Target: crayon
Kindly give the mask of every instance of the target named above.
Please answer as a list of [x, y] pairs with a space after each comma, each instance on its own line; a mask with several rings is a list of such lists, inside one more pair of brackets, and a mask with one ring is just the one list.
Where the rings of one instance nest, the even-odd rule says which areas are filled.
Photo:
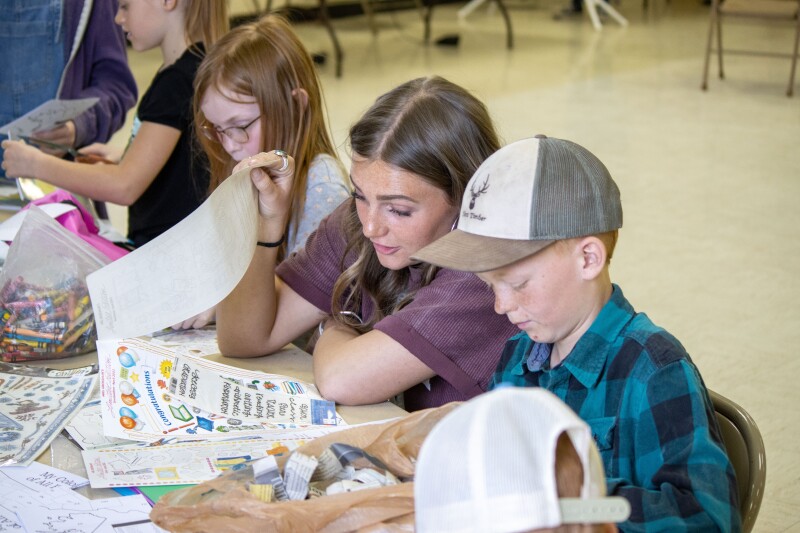
[[72, 316], [73, 320], [77, 319], [81, 314], [89, 303], [89, 295], [80, 298], [75, 307], [73, 311], [73, 315]]
[[9, 340], [10, 341], [2, 341], [2, 349], [6, 351], [30, 351], [28, 352], [36, 351], [36, 349], [30, 346], [22, 344], [19, 344]]
[[6, 338], [15, 340], [23, 344], [27, 344], [34, 347], [45, 347], [52, 344], [62, 344], [61, 340], [45, 338], [38, 336], [31, 336], [15, 334], [5, 334]]
[[7, 302], [5, 306], [13, 311], [24, 309], [37, 308], [45, 307], [49, 304], [47, 300], [39, 299], [41, 300], [23, 300]]
[[21, 335], [32, 338], [39, 338], [47, 340], [60, 340], [63, 334], [63, 330], [58, 332], [49, 332], [42, 329], [36, 331], [19, 327], [20, 326], [6, 326], [3, 330], [8, 334], [7, 337], [14, 338], [14, 335]]
[[68, 336], [74, 331], [88, 321], [92, 321], [93, 317], [93, 313], [89, 309], [76, 319], [71, 322], [64, 333], [64, 336]]
[[60, 346], [56, 347], [56, 351], [59, 352], [63, 351], [68, 347], [72, 345], [80, 336], [87, 332], [88, 329], [94, 325], [94, 322], [91, 320], [86, 320], [84, 324], [74, 331], [70, 337], [64, 339]]
[[32, 352], [35, 350], [33, 346], [29, 346], [25, 344], [18, 344], [14, 342], [8, 341], [9, 342], [3, 341], [3, 344], [0, 350], [3, 350], [7, 352]]
[[46, 299], [44, 298], [55, 300], [59, 298], [65, 299], [66, 294], [64, 291], [56, 289], [50, 289], [48, 290], [44, 289], [27, 295], [27, 299], [31, 300], [38, 299]]
[[6, 309], [2, 309], [2, 313], [0, 313], [0, 327], [4, 327], [7, 323], [8, 324], [10, 319], [12, 315], [11, 311], [10, 311]]

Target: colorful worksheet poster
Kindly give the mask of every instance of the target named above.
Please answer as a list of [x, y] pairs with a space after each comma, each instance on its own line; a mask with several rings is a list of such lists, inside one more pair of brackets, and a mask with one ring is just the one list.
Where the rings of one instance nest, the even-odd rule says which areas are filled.
[[63, 371], [31, 366], [0, 363], [0, 466], [28, 465], [43, 451], [64, 427], [74, 413], [81, 408], [90, 396], [97, 379], [96, 367], [87, 367]]
[[150, 442], [173, 437], [201, 439], [244, 437], [268, 430], [303, 427], [311, 425], [337, 425], [341, 420], [337, 415], [334, 402], [323, 399], [313, 385], [288, 377], [247, 370], [184, 354], [178, 355], [167, 346], [162, 346], [141, 338], [117, 340], [97, 340], [101, 387], [101, 409], [105, 436]]
[[238, 468], [251, 460], [271, 455], [276, 456], [287, 454], [308, 441], [338, 429], [334, 427], [320, 427], [285, 432], [261, 439], [257, 438], [221, 441], [204, 441], [148, 446], [122, 446], [82, 451], [90, 483], [93, 488], [190, 484], [197, 484], [216, 477], [224, 471]]

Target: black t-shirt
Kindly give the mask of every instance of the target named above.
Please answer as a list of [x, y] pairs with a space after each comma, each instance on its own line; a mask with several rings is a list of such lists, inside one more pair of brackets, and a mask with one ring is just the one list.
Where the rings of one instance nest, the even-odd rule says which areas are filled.
[[151, 122], [165, 125], [180, 130], [181, 134], [178, 143], [164, 166], [140, 198], [128, 208], [128, 237], [137, 247], [145, 244], [178, 223], [200, 205], [205, 198], [209, 182], [209, 176], [207, 160], [201, 149], [193, 142], [192, 121], [192, 105], [194, 76], [204, 54], [202, 46], [198, 44], [188, 50], [173, 64], [157, 73], [137, 108], [137, 116], [140, 122]]

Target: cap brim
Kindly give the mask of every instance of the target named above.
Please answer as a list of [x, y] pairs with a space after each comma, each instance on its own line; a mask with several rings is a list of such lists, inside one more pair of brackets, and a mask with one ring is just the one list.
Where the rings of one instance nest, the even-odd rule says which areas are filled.
[[504, 239], [477, 235], [456, 229], [413, 254], [413, 259], [455, 270], [471, 272], [483, 272], [503, 267], [536, 253], [556, 241], [553, 240], [524, 240]]
[[559, 498], [559, 504], [561, 512], [561, 524], [588, 524], [619, 523], [628, 519], [631, 513], [630, 503], [623, 497], [617, 496], [593, 498]]

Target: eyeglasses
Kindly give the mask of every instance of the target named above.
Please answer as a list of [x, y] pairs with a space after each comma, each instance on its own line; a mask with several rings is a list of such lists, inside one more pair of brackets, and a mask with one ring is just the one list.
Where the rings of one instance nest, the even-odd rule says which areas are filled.
[[247, 130], [263, 116], [261, 115], [256, 117], [249, 123], [243, 126], [235, 126], [223, 129], [219, 129], [209, 124], [202, 125], [201, 129], [204, 135], [209, 139], [216, 142], [222, 143], [222, 135], [224, 135], [234, 142], [239, 144], [243, 144], [249, 142], [249, 135]]

